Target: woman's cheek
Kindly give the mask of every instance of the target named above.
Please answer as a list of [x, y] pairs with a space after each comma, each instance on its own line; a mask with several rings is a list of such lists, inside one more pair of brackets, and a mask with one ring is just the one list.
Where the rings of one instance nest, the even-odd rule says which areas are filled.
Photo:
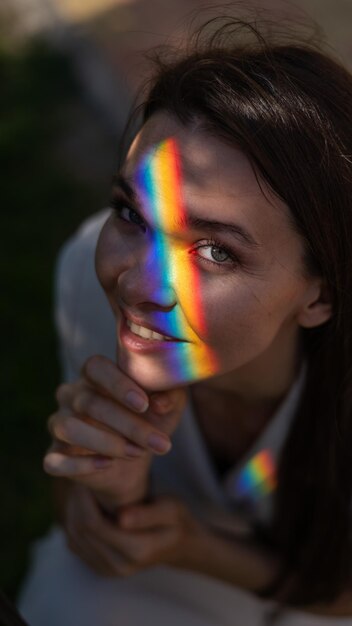
[[98, 239], [95, 255], [95, 267], [98, 280], [105, 291], [109, 292], [115, 288], [118, 275], [127, 268], [130, 261], [131, 251], [124, 240], [115, 229], [113, 224], [112, 217], [110, 217], [103, 228]]
[[210, 344], [210, 338], [207, 315], [207, 306], [205, 290], [199, 271], [191, 259], [184, 244], [169, 248], [168, 262], [164, 278], [170, 282], [176, 295], [177, 305], [167, 314], [171, 329], [175, 331], [171, 333], [183, 338], [187, 341], [179, 345], [175, 351], [175, 359], [183, 363], [190, 381], [198, 380], [216, 374], [219, 368], [216, 355]]
[[253, 354], [267, 342], [268, 319], [267, 314], [258, 298], [248, 286], [234, 283], [230, 285], [223, 286], [223, 291], [216, 289], [209, 295], [204, 312], [207, 321], [208, 333], [206, 341], [216, 354], [221, 368], [226, 367], [231, 363], [235, 362], [239, 364], [241, 359]]

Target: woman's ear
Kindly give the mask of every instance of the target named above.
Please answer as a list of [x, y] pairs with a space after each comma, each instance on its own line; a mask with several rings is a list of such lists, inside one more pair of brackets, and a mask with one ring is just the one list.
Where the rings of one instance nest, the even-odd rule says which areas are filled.
[[298, 314], [297, 319], [300, 326], [308, 328], [312, 328], [321, 325], [330, 319], [333, 313], [332, 308], [332, 304], [329, 290], [322, 278], [318, 278], [308, 288], [305, 298], [305, 302]]

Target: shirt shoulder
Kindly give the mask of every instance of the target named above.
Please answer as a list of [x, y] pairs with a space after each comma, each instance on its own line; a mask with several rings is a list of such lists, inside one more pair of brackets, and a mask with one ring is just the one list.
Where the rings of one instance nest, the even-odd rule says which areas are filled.
[[115, 358], [115, 321], [107, 299], [96, 275], [95, 268], [95, 249], [100, 232], [112, 210], [105, 209], [85, 220], [71, 237], [64, 243], [59, 252], [55, 266], [54, 277], [54, 321], [57, 329], [59, 341], [59, 350], [64, 380], [69, 381], [78, 377], [82, 366], [86, 359], [93, 354], [102, 354], [110, 358]]

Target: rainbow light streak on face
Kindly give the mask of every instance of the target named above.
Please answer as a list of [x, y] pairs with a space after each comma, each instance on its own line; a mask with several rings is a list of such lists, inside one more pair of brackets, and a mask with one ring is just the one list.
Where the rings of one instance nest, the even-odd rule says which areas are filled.
[[235, 491], [236, 489], [236, 495], [243, 496], [249, 496], [255, 499], [259, 498], [273, 491], [276, 487], [276, 472], [273, 460], [268, 450], [263, 450], [253, 457], [246, 465], [241, 472], [236, 482]]
[[158, 284], [171, 284], [179, 300], [172, 310], [166, 313], [156, 312], [156, 318], [165, 329], [165, 333], [189, 341], [176, 343], [173, 355], [173, 372], [176, 376], [194, 380], [210, 376], [217, 371], [217, 359], [212, 350], [204, 344], [193, 328], [203, 337], [206, 336], [206, 326], [200, 294], [201, 294], [199, 272], [189, 250], [189, 245], [180, 235], [186, 227], [186, 216], [181, 192], [182, 186], [182, 177], [180, 155], [175, 138], [168, 138], [156, 146], [141, 162], [136, 171], [135, 184], [147, 217], [155, 226], [153, 233], [152, 259], [153, 274], [150, 278]]

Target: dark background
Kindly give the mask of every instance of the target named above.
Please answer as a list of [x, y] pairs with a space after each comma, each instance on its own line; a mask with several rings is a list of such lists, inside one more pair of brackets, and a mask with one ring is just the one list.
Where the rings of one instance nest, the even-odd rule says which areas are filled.
[[[1, 498], [0, 537], [0, 584], [13, 595], [24, 567], [28, 543], [35, 536], [41, 535], [49, 524], [51, 507], [49, 487], [50, 480], [43, 473], [41, 460], [49, 439], [46, 433], [45, 419], [55, 408], [53, 393], [60, 379], [53, 322], [53, 266], [59, 247], [84, 218], [107, 204], [109, 188], [109, 175], [113, 168], [112, 150], [114, 142], [99, 125], [96, 117], [82, 97], [67, 57], [52, 50], [44, 43], [37, 40], [15, 55], [0, 50], [0, 152], [1, 208], [1, 285], [0, 305], [3, 333], [1, 356], [1, 422], [0, 488]], [[85, 157], [85, 150], [92, 150], [98, 163], [95, 172], [92, 156]], [[71, 146], [72, 137], [80, 134], [80, 146]], [[100, 153], [105, 167], [103, 173], [99, 162]]]

